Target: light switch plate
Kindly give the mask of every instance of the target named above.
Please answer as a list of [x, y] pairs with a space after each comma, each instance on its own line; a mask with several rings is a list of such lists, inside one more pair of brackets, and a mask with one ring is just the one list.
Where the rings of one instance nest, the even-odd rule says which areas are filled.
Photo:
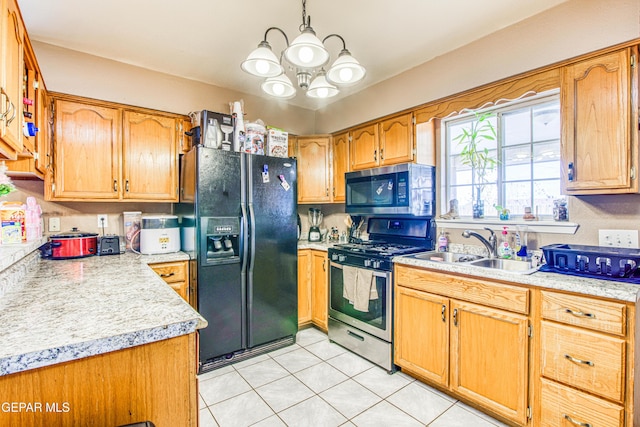
[[616, 230], [604, 229], [599, 231], [599, 246], [630, 248], [639, 248], [638, 237], [638, 230]]

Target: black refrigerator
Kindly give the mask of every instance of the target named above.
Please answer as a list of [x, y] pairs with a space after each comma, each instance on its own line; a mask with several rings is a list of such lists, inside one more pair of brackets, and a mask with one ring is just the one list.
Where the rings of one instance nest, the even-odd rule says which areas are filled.
[[294, 343], [297, 329], [297, 171], [295, 158], [282, 158], [234, 152], [197, 146], [183, 156], [181, 164], [181, 203], [175, 208], [178, 214], [195, 216], [196, 222], [194, 255], [197, 277], [197, 309], [208, 322], [208, 326], [199, 331], [199, 373], [205, 372], [268, 351]]

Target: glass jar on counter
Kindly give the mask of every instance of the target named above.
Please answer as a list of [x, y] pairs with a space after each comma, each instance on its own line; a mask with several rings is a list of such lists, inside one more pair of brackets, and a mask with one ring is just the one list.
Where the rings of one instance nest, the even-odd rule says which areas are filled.
[[555, 221], [568, 221], [568, 214], [567, 201], [564, 199], [554, 199], [553, 217]]

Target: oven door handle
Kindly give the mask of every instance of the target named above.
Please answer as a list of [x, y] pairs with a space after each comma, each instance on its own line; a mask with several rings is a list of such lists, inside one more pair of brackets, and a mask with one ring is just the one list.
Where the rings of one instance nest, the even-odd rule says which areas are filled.
[[[373, 272], [373, 276], [376, 277], [387, 278], [389, 273], [391, 272], [387, 271], [380, 271], [374, 270]], [[337, 268], [342, 270], [344, 265], [336, 263], [332, 261], [330, 264], [331, 267]], [[366, 268], [359, 267], [355, 267], [355, 268], [359, 268], [366, 269]]]

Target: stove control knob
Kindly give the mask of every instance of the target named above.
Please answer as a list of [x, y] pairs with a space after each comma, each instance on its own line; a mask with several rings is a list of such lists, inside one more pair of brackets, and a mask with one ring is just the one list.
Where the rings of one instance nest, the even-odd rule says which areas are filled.
[[364, 262], [364, 266], [367, 267], [371, 267], [372, 263], [372, 260], [370, 259], [365, 259]]
[[381, 265], [381, 262], [378, 260], [377, 260], [373, 262], [373, 268], [379, 269]]
[[347, 258], [345, 255], [339, 255], [338, 258], [339, 261], [342, 262], [346, 261], [346, 257]]
[[333, 261], [337, 261], [339, 258], [338, 254], [332, 254], [331, 256], [331, 260]]

